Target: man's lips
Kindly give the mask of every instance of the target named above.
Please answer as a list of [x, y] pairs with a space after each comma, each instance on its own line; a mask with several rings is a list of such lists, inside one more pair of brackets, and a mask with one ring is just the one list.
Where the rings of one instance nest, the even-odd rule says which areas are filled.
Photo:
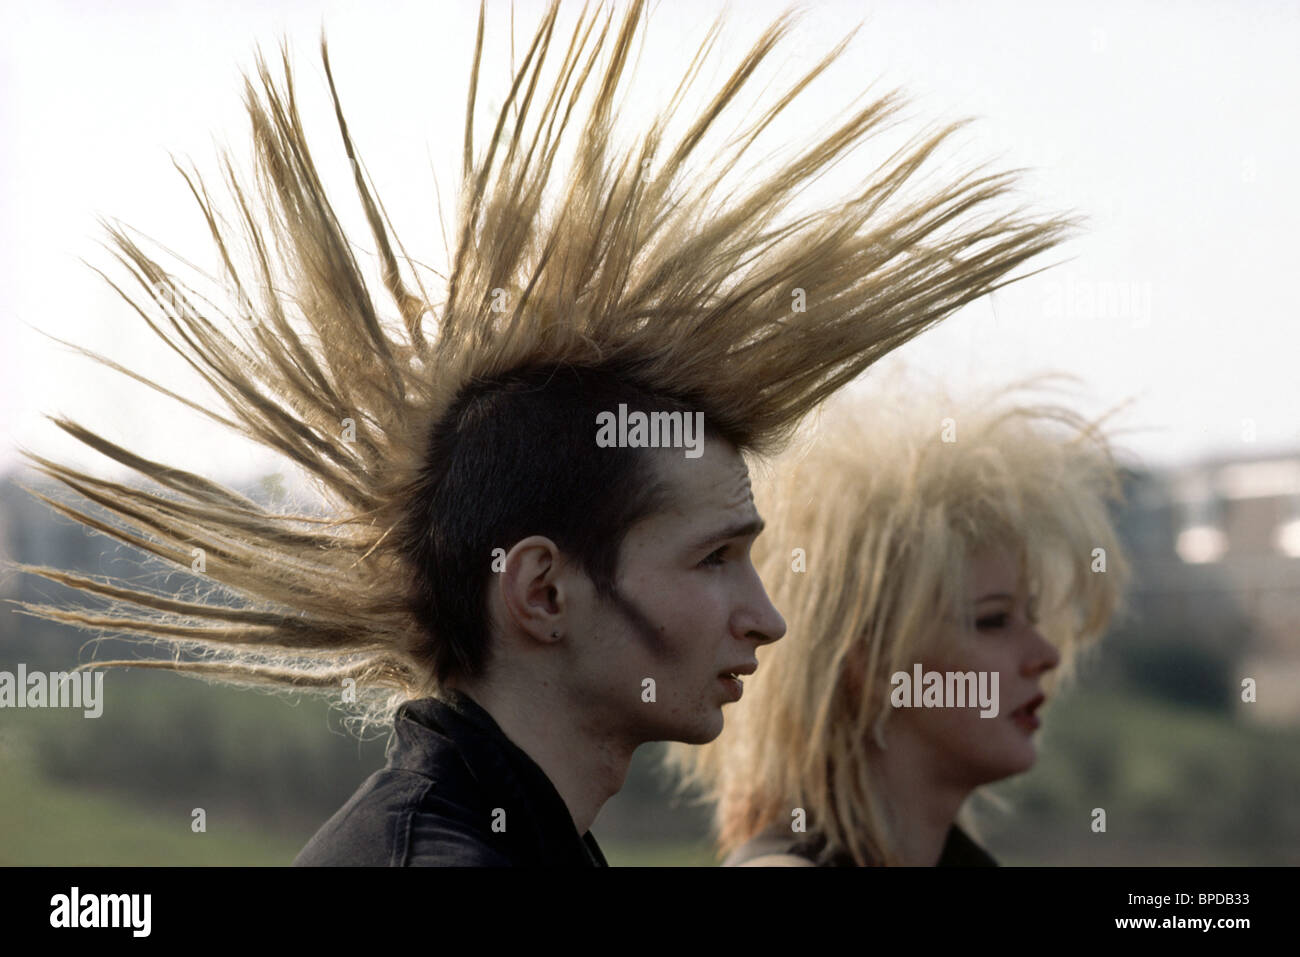
[[739, 675], [753, 674], [757, 667], [757, 662], [750, 661], [719, 673], [717, 679], [727, 690], [730, 698], [734, 701], [739, 701], [743, 693], [743, 683]]
[[740, 676], [753, 674], [757, 668], [757, 662], [752, 661], [744, 663], [732, 668], [726, 669], [719, 673], [718, 677], [732, 677], [737, 678]]

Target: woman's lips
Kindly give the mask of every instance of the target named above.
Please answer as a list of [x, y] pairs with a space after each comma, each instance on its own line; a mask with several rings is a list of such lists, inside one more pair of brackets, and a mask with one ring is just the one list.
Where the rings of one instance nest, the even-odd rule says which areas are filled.
[[1045, 696], [1040, 694], [1026, 704], [1010, 713], [1010, 717], [1022, 728], [1031, 732], [1037, 729], [1041, 723], [1035, 713], [1045, 700]]

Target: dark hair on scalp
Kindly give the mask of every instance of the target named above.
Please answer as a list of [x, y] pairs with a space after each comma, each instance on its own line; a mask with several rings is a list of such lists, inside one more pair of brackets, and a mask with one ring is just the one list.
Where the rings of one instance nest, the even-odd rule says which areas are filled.
[[610, 365], [600, 368], [542, 366], [519, 370], [492, 381], [471, 382], [459, 392], [449, 411], [430, 432], [424, 466], [413, 487], [409, 509], [397, 529], [396, 548], [411, 567], [410, 609], [421, 629], [405, 652], [429, 669], [437, 681], [481, 675], [489, 657], [491, 637], [486, 602], [493, 550], [506, 550], [530, 535], [546, 535], [590, 577], [599, 596], [615, 597], [619, 550], [630, 527], [668, 505], [673, 491], [658, 476], [653, 450], [597, 446], [597, 415], [626, 403], [630, 411], [704, 413], [705, 435], [726, 440], [739, 451], [747, 447], [743, 430], [720, 427], [702, 406], [638, 385], [633, 372]]

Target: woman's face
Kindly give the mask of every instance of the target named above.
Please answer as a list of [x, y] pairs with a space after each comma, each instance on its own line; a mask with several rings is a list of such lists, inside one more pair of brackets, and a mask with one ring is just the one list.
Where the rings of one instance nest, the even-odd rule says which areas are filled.
[[1013, 553], [1005, 548], [990, 548], [977, 553], [971, 561], [969, 584], [974, 614], [973, 628], [966, 620], [951, 619], [933, 650], [920, 661], [924, 672], [973, 672], [987, 674], [987, 687], [992, 689], [992, 674], [997, 672], [997, 716], [982, 717], [979, 705], [963, 707], [899, 707], [890, 719], [886, 736], [909, 748], [918, 747], [928, 755], [930, 769], [942, 782], [973, 788], [1030, 769], [1036, 758], [1033, 736], [1038, 724], [1037, 712], [1044, 698], [1039, 679], [1060, 663], [1059, 652], [1037, 632], [1035, 602], [1026, 590]]

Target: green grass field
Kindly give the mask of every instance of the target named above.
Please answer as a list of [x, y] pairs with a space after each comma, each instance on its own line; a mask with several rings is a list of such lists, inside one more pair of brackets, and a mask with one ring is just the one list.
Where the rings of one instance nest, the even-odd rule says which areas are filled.
[[0, 865], [119, 865], [164, 866], [281, 865], [290, 863], [304, 842], [242, 823], [230, 827], [209, 818], [206, 833], [192, 832], [190, 816], [184, 809], [162, 812], [110, 795], [49, 783], [27, 769], [7, 762], [0, 783]]
[[[127, 727], [44, 714], [9, 712], [0, 726], [0, 865], [287, 865], [329, 813], [362, 778], [374, 751], [361, 762], [356, 743], [329, 734], [318, 715], [254, 696], [240, 715], [229, 713], [237, 695], [201, 717], [201, 726], [212, 731], [200, 764], [181, 764], [191, 751], [173, 749], [159, 729], [168, 704], [154, 701], [120, 712]], [[1300, 852], [1300, 729], [1256, 727], [1224, 715], [1115, 695], [1079, 695], [1062, 701], [1047, 717], [1036, 769], [995, 789], [1009, 809], [979, 815], [981, 841], [1006, 864], [1298, 864]], [[608, 825], [595, 831], [611, 864], [618, 866], [710, 866], [716, 862], [703, 835], [680, 835], [663, 842], [618, 833]], [[310, 808], [300, 806], [341, 751], [345, 760], [326, 798]], [[76, 782], [42, 768], [62, 768], [82, 753], [88, 769]], [[648, 822], [673, 820], [672, 813], [643, 796]], [[207, 812], [205, 833], [191, 831], [191, 808], [200, 803]], [[1107, 832], [1098, 835], [1088, 827], [1097, 806], [1107, 811]], [[199, 702], [210, 689], [190, 697], [187, 721], [199, 718]], [[58, 748], [70, 749], [50, 764]], [[190, 740], [173, 726], [168, 733]]]
[[[210, 819], [206, 833], [192, 833], [189, 816], [183, 811], [166, 815], [128, 803], [119, 797], [49, 783], [32, 774], [6, 764], [0, 786], [0, 866], [28, 865], [99, 866], [281, 866], [289, 864], [310, 835], [293, 838], [245, 824], [223, 827]], [[625, 844], [616, 842], [601, 845], [612, 866], [712, 866], [716, 862], [705, 844]]]

